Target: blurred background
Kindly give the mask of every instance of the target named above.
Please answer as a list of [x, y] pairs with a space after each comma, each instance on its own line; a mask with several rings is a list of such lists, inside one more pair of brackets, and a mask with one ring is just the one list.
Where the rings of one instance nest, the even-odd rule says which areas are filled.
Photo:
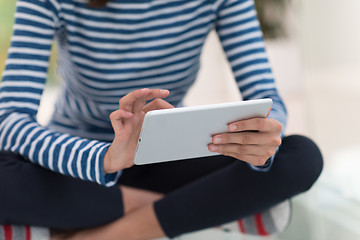
[[[285, 233], [265, 239], [288, 239], [295, 240], [312, 239], [316, 240], [349, 239], [360, 239], [360, 112], [358, 108], [360, 98], [360, 0], [255, 0], [265, 37], [269, 57], [277, 83], [278, 88], [288, 108], [289, 116], [286, 134], [302, 134], [308, 136], [318, 143], [324, 156], [325, 168], [320, 179], [311, 191], [293, 199], [294, 216], [290, 226]], [[215, 33], [211, 32], [206, 42], [202, 56], [202, 67], [198, 80], [186, 98], [186, 105], [195, 105], [233, 101], [241, 99], [234, 82], [232, 73]], [[0, 74], [3, 70], [11, 35], [15, 0], [0, 0]], [[51, 113], [56, 95], [56, 87], [61, 80], [56, 71], [56, 46], [54, 46], [47, 86], [38, 116], [40, 122], [45, 125]], [[225, 239], [239, 239], [239, 236], [229, 236]], [[257, 239], [242, 236], [241, 239]]]

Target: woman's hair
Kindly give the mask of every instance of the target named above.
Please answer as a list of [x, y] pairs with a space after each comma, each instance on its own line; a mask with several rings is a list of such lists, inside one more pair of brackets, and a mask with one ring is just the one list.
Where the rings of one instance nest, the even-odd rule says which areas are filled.
[[89, 0], [89, 4], [87, 4], [91, 7], [97, 8], [104, 7], [105, 7], [107, 3], [110, 0]]

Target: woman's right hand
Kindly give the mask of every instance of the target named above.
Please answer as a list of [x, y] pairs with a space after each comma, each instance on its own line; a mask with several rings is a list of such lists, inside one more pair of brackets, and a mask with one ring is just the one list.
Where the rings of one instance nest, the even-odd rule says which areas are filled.
[[[119, 110], [112, 112], [110, 116], [111, 123], [115, 133], [114, 139], [105, 156], [104, 161], [103, 169], [105, 173], [111, 173], [130, 167], [134, 164], [134, 157], [140, 132], [145, 114], [149, 111], [159, 109], [175, 108], [170, 104], [161, 98], [169, 97], [169, 91], [160, 89], [148, 89], [147, 88], [134, 91], [121, 98], [119, 102]], [[147, 104], [146, 102], [153, 99], [155, 99]]]

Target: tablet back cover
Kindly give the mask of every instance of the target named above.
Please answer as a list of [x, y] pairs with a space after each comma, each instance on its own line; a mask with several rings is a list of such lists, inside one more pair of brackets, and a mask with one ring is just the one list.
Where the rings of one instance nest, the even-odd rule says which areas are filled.
[[213, 134], [228, 132], [228, 124], [240, 120], [258, 117], [265, 118], [270, 110], [272, 105], [272, 99], [261, 99], [257, 100], [253, 100], [238, 102], [181, 108], [151, 111], [146, 114], [140, 135], [134, 161], [136, 165], [178, 160], [208, 156], [219, 155], [208, 150], [208, 145], [212, 140]]

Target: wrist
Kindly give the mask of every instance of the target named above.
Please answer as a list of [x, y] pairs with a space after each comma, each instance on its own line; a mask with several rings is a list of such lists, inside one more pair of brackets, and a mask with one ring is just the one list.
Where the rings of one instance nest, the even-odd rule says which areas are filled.
[[112, 146], [110, 146], [105, 155], [103, 161], [103, 172], [106, 174], [110, 174], [116, 172], [117, 170], [112, 167], [110, 155], [111, 155], [110, 152], [110, 147]]
[[[103, 161], [103, 172], [106, 174], [111, 174], [119, 171], [123, 169], [128, 168], [134, 165], [133, 159], [133, 155], [132, 157], [127, 154], [123, 154], [123, 151], [120, 151], [118, 147], [112, 148], [113, 145], [111, 145], [105, 154]], [[114, 148], [115, 149], [117, 150], [115, 152]]]

